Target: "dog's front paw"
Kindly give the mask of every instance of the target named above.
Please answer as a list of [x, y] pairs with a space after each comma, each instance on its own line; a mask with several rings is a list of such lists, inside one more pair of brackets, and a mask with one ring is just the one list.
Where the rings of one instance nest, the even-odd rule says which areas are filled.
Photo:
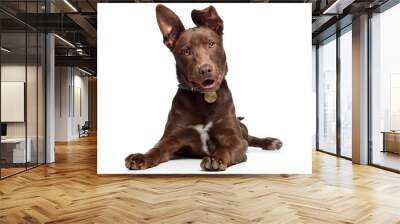
[[221, 158], [214, 156], [208, 156], [203, 158], [200, 165], [203, 170], [208, 171], [224, 171], [227, 167], [226, 161], [225, 163]]
[[263, 149], [268, 150], [278, 150], [283, 146], [283, 142], [279, 139], [275, 138], [267, 138], [263, 141], [265, 141]]
[[140, 170], [149, 168], [146, 162], [146, 159], [144, 155], [139, 153], [135, 154], [132, 154], [125, 158], [125, 165], [128, 169], [133, 170]]

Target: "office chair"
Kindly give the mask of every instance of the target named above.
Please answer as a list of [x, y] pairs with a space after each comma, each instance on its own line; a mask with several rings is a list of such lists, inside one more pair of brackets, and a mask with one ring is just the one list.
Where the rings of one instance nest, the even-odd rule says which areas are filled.
[[87, 137], [89, 134], [90, 124], [89, 126], [89, 121], [85, 121], [84, 125], [81, 128], [79, 124], [78, 126], [79, 132], [79, 138], [83, 137]]

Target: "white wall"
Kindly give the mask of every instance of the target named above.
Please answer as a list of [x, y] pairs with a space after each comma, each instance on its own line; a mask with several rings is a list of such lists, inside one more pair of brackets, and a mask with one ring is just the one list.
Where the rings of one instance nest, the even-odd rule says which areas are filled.
[[84, 122], [88, 120], [88, 78], [81, 72], [75, 68], [69, 67], [56, 67], [55, 100], [55, 121], [56, 125], [55, 129], [55, 141], [67, 141], [79, 138], [78, 124], [83, 125]]
[[69, 126], [68, 121], [70, 115], [69, 112], [69, 86], [71, 82], [70, 80], [69, 67], [56, 67], [55, 70], [55, 141], [68, 141]]
[[[86, 76], [84, 77], [80, 75], [75, 75], [74, 85], [76, 86], [75, 91], [79, 88], [81, 92], [81, 108], [82, 112], [80, 114], [76, 109], [78, 107], [75, 107], [75, 118], [73, 125], [75, 127], [79, 124], [83, 125], [85, 122], [89, 120], [89, 112], [88, 105], [89, 107], [88, 98], [89, 94], [88, 89], [88, 77]], [[73, 129], [73, 133], [74, 137], [79, 135], [78, 130], [79, 129], [75, 128]], [[76, 91], [75, 94], [77, 94]], [[81, 74], [83, 73], [78, 73]]]
[[[36, 66], [29, 66], [25, 67], [25, 65], [15, 64], [7, 64], [1, 66], [1, 82], [15, 82], [13, 81], [21, 82], [26, 82], [26, 73], [27, 75], [29, 87], [36, 86]], [[31, 112], [36, 110], [37, 105], [36, 102], [36, 88], [27, 88], [27, 109], [28, 123], [29, 121], [28, 128], [28, 138], [30, 133], [36, 130], [36, 121], [37, 117], [36, 113]], [[25, 137], [25, 122], [7, 122], [7, 133], [8, 137]], [[2, 108], [2, 110], [6, 110], [6, 108]], [[29, 130], [32, 126], [32, 131]], [[35, 124], [31, 124], [32, 121]]]

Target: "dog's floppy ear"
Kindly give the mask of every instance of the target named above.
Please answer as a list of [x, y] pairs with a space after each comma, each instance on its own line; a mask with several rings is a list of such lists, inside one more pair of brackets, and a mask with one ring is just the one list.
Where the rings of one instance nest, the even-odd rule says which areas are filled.
[[222, 35], [223, 33], [223, 21], [219, 16], [216, 10], [213, 6], [210, 6], [202, 10], [192, 10], [191, 16], [194, 23], [198, 26], [204, 26], [208, 27], [216, 32], [217, 34]]
[[175, 47], [175, 43], [179, 37], [179, 36], [185, 29], [182, 23], [177, 15], [171, 10], [163, 5], [160, 4], [156, 6], [156, 12], [157, 22], [164, 39], [164, 44], [171, 50]]

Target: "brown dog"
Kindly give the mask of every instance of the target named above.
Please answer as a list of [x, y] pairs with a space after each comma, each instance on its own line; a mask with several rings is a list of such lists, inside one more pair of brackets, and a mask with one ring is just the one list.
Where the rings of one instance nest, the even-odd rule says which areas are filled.
[[281, 149], [282, 142], [275, 138], [259, 138], [248, 135], [246, 126], [241, 123], [241, 119], [236, 117], [234, 104], [225, 77], [227, 73], [227, 63], [222, 41], [223, 27], [223, 22], [213, 6], [200, 10], [193, 10], [191, 14], [193, 22], [198, 26], [186, 30], [176, 14], [163, 5], [157, 5], [156, 9], [157, 21], [164, 39], [164, 43], [172, 52], [176, 61], [177, 78], [180, 84], [172, 103], [164, 133], [158, 143], [145, 154], [131, 154], [125, 160], [126, 168], [134, 170], [151, 168], [176, 156], [203, 158], [200, 165], [203, 170], [212, 171], [221, 171], [232, 165], [246, 161], [246, 152], [248, 146], [260, 147], [267, 150]]

